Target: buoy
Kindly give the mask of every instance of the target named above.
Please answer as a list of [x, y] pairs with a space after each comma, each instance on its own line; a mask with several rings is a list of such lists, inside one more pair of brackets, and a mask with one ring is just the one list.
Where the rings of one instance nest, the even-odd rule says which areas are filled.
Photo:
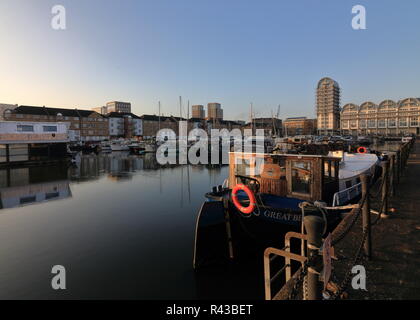
[[[253, 212], [254, 209], [256, 204], [256, 200], [254, 195], [252, 191], [246, 186], [242, 184], [238, 184], [233, 188], [232, 193], [232, 199], [235, 206], [238, 210], [245, 214], [249, 214]], [[241, 190], [244, 191], [247, 195], [249, 199], [250, 204], [246, 207], [242, 206], [237, 197], [237, 192]]]

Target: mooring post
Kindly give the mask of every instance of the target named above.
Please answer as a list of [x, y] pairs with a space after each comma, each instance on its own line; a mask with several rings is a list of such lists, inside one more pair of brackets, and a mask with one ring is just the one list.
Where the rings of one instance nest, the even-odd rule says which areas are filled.
[[366, 232], [366, 239], [364, 245], [364, 250], [365, 254], [369, 260], [372, 258], [372, 254], [371, 231], [370, 207], [369, 190], [370, 176], [365, 174], [361, 174], [362, 190], [362, 199], [366, 198], [365, 199], [362, 208], [363, 228], [363, 232]]
[[[307, 300], [320, 300], [322, 297], [322, 284], [320, 280], [323, 262], [322, 257], [319, 253], [320, 249], [322, 245], [322, 237], [324, 229], [325, 224], [324, 220], [320, 217], [316, 216], [304, 216], [304, 222], [305, 228], [308, 235], [307, 247], [308, 249], [308, 265], [307, 284], [308, 284], [306, 296]], [[305, 297], [305, 288], [304, 291], [304, 299]]]
[[388, 214], [388, 197], [389, 183], [390, 177], [389, 166], [389, 162], [388, 160], [381, 162], [382, 172], [382, 177], [383, 181], [382, 190], [382, 198], [381, 196], [382, 204], [382, 213], [387, 214]]
[[396, 153], [396, 167], [395, 165], [396, 173], [396, 183], [399, 184], [400, 178], [401, 162], [401, 152], [398, 150]]
[[395, 189], [394, 185], [395, 177], [395, 155], [392, 155], [389, 163], [389, 165], [390, 163], [388, 172], [389, 174], [389, 184], [390, 192], [391, 196], [395, 196]]

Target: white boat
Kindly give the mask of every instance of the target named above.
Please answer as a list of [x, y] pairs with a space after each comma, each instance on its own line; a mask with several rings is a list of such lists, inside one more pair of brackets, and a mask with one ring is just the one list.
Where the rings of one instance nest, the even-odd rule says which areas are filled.
[[361, 195], [361, 183], [360, 176], [363, 174], [375, 175], [376, 168], [379, 162], [379, 158], [376, 154], [366, 153], [350, 153], [339, 151], [329, 152], [329, 156], [341, 158], [339, 172], [339, 192], [334, 193], [333, 206], [339, 206], [350, 201], [351, 201]]
[[112, 149], [110, 143], [106, 141], [102, 141], [100, 147], [100, 151], [104, 153], [112, 152]]
[[129, 149], [128, 145], [123, 143], [119, 141], [113, 141], [111, 144], [111, 150], [114, 151], [129, 151]]
[[156, 152], [156, 146], [154, 144], [146, 143], [144, 145], [144, 149], [146, 153], [151, 153]]

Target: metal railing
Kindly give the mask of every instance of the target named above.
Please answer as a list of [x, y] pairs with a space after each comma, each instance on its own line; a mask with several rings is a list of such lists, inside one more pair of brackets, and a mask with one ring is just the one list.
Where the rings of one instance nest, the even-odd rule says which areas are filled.
[[[285, 237], [285, 246], [282, 250], [274, 248], [267, 248], [264, 253], [265, 300], [271, 300], [273, 296], [271, 291], [273, 282], [279, 279], [282, 273], [285, 273], [285, 284], [278, 293], [274, 295], [274, 299], [294, 299], [301, 290], [303, 294], [303, 299], [322, 299], [324, 291], [319, 283], [325, 281], [323, 277], [324, 269], [322, 258], [324, 253], [323, 244], [324, 227], [325, 222], [322, 218], [315, 216], [305, 216], [303, 221], [307, 234], [292, 232], [287, 233]], [[372, 227], [378, 223], [383, 215], [388, 215], [389, 197], [396, 195], [396, 187], [400, 180], [401, 175], [407, 164], [410, 153], [415, 141], [413, 140], [403, 144], [398, 151], [387, 160], [381, 163], [382, 171], [381, 179], [377, 180], [374, 186], [370, 186], [370, 175], [361, 175], [361, 183], [341, 192], [347, 192], [359, 185], [362, 197], [358, 205], [350, 206], [351, 210], [331, 234], [331, 247], [335, 246], [346, 237], [356, 224], [357, 219], [362, 215], [362, 231], [360, 241], [352, 260], [352, 266], [359, 264], [362, 258], [372, 259], [372, 242], [371, 237]], [[350, 283], [352, 273], [350, 268], [345, 273], [339, 285], [335, 285], [335, 292], [329, 295], [329, 299], [340, 299]], [[278, 256], [284, 257], [285, 261], [284, 265], [272, 277], [270, 263]], [[301, 239], [301, 255], [290, 252], [291, 248], [290, 242], [292, 238]], [[301, 262], [301, 267], [292, 276], [291, 260]], [[371, 200], [380, 205], [378, 210], [371, 209]], [[378, 215], [372, 223], [371, 218], [372, 213]], [[334, 209], [334, 206], [321, 208], [325, 210]], [[375, 193], [370, 192], [374, 187], [378, 187]], [[335, 201], [335, 205], [340, 204]]]

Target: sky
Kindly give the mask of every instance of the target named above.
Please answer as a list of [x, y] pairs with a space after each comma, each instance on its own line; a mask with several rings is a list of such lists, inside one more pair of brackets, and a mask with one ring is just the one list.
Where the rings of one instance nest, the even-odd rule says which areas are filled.
[[[252, 101], [256, 117], [270, 117], [280, 104], [280, 118], [299, 116], [315, 117], [315, 91], [318, 80], [326, 76], [335, 79], [341, 87], [342, 103], [371, 101], [378, 103], [386, 98], [397, 100], [408, 97], [420, 97], [420, 0], [352, 0], [163, 0], [0, 0], [0, 103], [86, 109], [104, 105], [108, 101], [130, 101], [135, 114], [158, 114], [158, 100], [163, 114], [179, 115], [179, 95], [183, 100], [183, 111], [185, 116], [188, 100], [192, 104], [222, 103], [225, 119], [236, 120], [248, 120]], [[51, 27], [52, 7], [59, 4], [66, 8], [66, 30], [55, 30]], [[366, 7], [366, 30], [352, 30], [352, 7], [359, 4]]]

